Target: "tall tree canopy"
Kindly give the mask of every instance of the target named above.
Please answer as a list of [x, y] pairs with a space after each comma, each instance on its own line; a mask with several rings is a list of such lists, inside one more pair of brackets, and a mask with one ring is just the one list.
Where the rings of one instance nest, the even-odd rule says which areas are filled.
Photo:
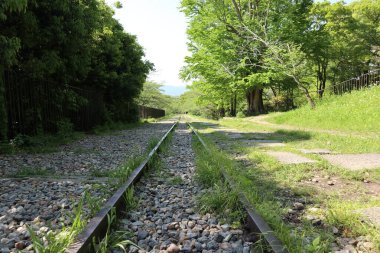
[[[285, 94], [286, 100], [291, 102], [296, 94], [303, 94], [312, 107], [315, 105], [314, 98], [323, 96], [327, 83], [331, 84], [364, 73], [374, 65], [375, 59], [378, 55], [379, 33], [377, 18], [379, 12], [377, 7], [378, 1], [364, 0], [347, 5], [340, 2], [332, 4], [328, 2], [314, 3], [310, 0], [291, 1], [285, 0], [264, 1], [241, 0], [182, 0], [181, 4], [182, 10], [189, 20], [188, 34], [191, 56], [186, 58], [187, 65], [181, 72], [182, 79], [193, 79], [193, 88], [200, 92], [200, 98], [215, 104], [216, 108], [229, 108], [230, 115], [236, 115], [236, 100], [245, 96], [248, 114], [258, 114], [266, 111], [263, 100]], [[369, 15], [364, 14], [373, 6]], [[221, 110], [222, 117], [225, 110]]]
[[[84, 119], [83, 115], [74, 115], [82, 112], [87, 104], [88, 117], [96, 118], [92, 124], [101, 123], [107, 120], [126, 120], [134, 117], [133, 100], [139, 95], [148, 73], [154, 68], [150, 62], [143, 60], [144, 53], [142, 47], [137, 42], [135, 37], [123, 31], [122, 27], [113, 17], [114, 11], [102, 0], [43, 0], [39, 1], [31, 0], [4, 0], [0, 5], [0, 139], [7, 137], [7, 130], [11, 130], [13, 135], [19, 132], [31, 133], [56, 127], [60, 120], [68, 117], [74, 124]], [[17, 103], [17, 109], [12, 108], [12, 103]], [[44, 122], [48, 122], [52, 127], [48, 127]]]

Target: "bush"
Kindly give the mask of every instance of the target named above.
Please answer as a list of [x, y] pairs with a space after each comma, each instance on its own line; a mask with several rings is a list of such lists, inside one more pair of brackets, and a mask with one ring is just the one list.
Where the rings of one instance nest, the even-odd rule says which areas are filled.
[[247, 116], [243, 113], [245, 112], [239, 111], [236, 115], [237, 118], [244, 118]]
[[59, 136], [62, 137], [66, 138], [67, 137], [71, 137], [73, 134], [74, 133], [73, 128], [73, 123], [68, 119], [62, 119], [57, 123], [58, 133]]

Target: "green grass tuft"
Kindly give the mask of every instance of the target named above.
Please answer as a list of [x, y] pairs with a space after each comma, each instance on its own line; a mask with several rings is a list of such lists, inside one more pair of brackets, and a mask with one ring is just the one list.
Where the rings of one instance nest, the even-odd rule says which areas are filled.
[[372, 87], [372, 88], [360, 91], [355, 91], [339, 96], [335, 96], [325, 97], [317, 103], [317, 107], [313, 110], [307, 106], [291, 111], [284, 113], [277, 113], [272, 115], [269, 121], [279, 124], [286, 124], [311, 128], [334, 130], [380, 133], [380, 129], [379, 125], [380, 119], [380, 111], [378, 107], [380, 103], [380, 87]]

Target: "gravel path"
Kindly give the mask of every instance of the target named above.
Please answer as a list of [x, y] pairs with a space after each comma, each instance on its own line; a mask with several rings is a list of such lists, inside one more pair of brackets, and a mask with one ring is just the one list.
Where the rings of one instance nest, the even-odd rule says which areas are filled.
[[164, 168], [147, 177], [143, 178], [135, 187], [137, 197], [140, 201], [139, 206], [135, 211], [129, 213], [126, 219], [122, 220], [117, 230], [133, 231], [134, 235], [133, 239], [143, 251], [131, 246], [128, 252], [205, 252], [239, 252], [250, 253], [249, 242], [242, 242], [243, 230], [234, 230], [227, 224], [220, 224], [217, 218], [212, 214], [198, 214], [195, 209], [195, 197], [203, 191], [197, 183], [192, 180], [195, 168], [194, 161], [194, 154], [191, 147], [192, 136], [185, 124], [180, 124], [173, 137], [169, 153], [163, 156]]
[[114, 169], [121, 164], [127, 159], [140, 154], [144, 151], [150, 139], [155, 138], [160, 138], [170, 127], [173, 122], [159, 122], [161, 123], [146, 124], [140, 127], [121, 131], [111, 135], [103, 136], [90, 136], [60, 148], [59, 152], [44, 154], [28, 154], [6, 155], [0, 155], [0, 177], [9, 177], [17, 174], [20, 170], [27, 169], [31, 170], [36, 169], [48, 171], [49, 175], [53, 174], [69, 176], [78, 175], [91, 175], [95, 172]]
[[[112, 170], [120, 165], [133, 155], [140, 155], [146, 149], [151, 138], [161, 138], [170, 127], [173, 122], [163, 122], [154, 124], [148, 124], [138, 128], [121, 131], [116, 134], [105, 136], [90, 136], [82, 140], [60, 148], [60, 152], [48, 154], [27, 154], [8, 156], [0, 156], [0, 253], [18, 252], [18, 249], [23, 249], [27, 252], [31, 250], [30, 234], [26, 227], [30, 227], [37, 234], [44, 234], [50, 230], [57, 231], [61, 230], [62, 224], [69, 225], [73, 217], [73, 211], [86, 192], [92, 197], [85, 198], [83, 218], [87, 218], [92, 216], [91, 212], [96, 204], [100, 206], [113, 194], [117, 186], [106, 178], [81, 177], [85, 176], [91, 176], [92, 169], [103, 170]], [[50, 178], [27, 178], [21, 179], [1, 178], [1, 176], [13, 175], [26, 166], [34, 168], [43, 168], [48, 169]]]
[[[0, 253], [19, 252], [15, 249], [31, 249], [30, 234], [26, 227], [30, 227], [36, 234], [45, 233], [51, 230], [56, 231], [61, 229], [63, 224], [69, 225], [73, 216], [73, 211], [79, 201], [87, 191], [99, 204], [110, 197], [112, 191], [116, 190], [115, 186], [110, 185], [105, 182], [62, 180], [50, 180], [28, 179], [18, 180], [0, 179]], [[85, 205], [83, 218], [91, 216], [89, 206]]]

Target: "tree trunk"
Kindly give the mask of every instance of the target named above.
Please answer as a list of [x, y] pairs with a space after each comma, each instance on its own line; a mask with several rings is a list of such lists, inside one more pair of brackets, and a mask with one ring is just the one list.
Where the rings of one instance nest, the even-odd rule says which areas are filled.
[[307, 88], [303, 86], [300, 86], [301, 89], [304, 93], [309, 104], [312, 109], [315, 109], [315, 103], [311, 96], [310, 95], [310, 94]]
[[223, 105], [219, 110], [219, 116], [221, 117], [225, 117], [225, 109]]
[[234, 108], [233, 112], [233, 116], [236, 116], [237, 112], [237, 95], [235, 91], [233, 101], [233, 108]]
[[236, 110], [237, 98], [236, 91], [232, 97], [231, 95], [230, 102], [230, 116], [235, 117], [236, 115]]
[[7, 140], [8, 136], [8, 121], [6, 105], [5, 88], [4, 71], [4, 67], [0, 65], [0, 141], [3, 140]]
[[327, 62], [318, 62], [317, 81], [318, 98], [319, 96], [320, 100], [323, 96], [325, 90], [327, 78]]
[[247, 101], [248, 107], [248, 115], [256, 115], [260, 114], [265, 113], [262, 96], [263, 94], [263, 89], [255, 88], [251, 89], [249, 89], [246, 94]]

